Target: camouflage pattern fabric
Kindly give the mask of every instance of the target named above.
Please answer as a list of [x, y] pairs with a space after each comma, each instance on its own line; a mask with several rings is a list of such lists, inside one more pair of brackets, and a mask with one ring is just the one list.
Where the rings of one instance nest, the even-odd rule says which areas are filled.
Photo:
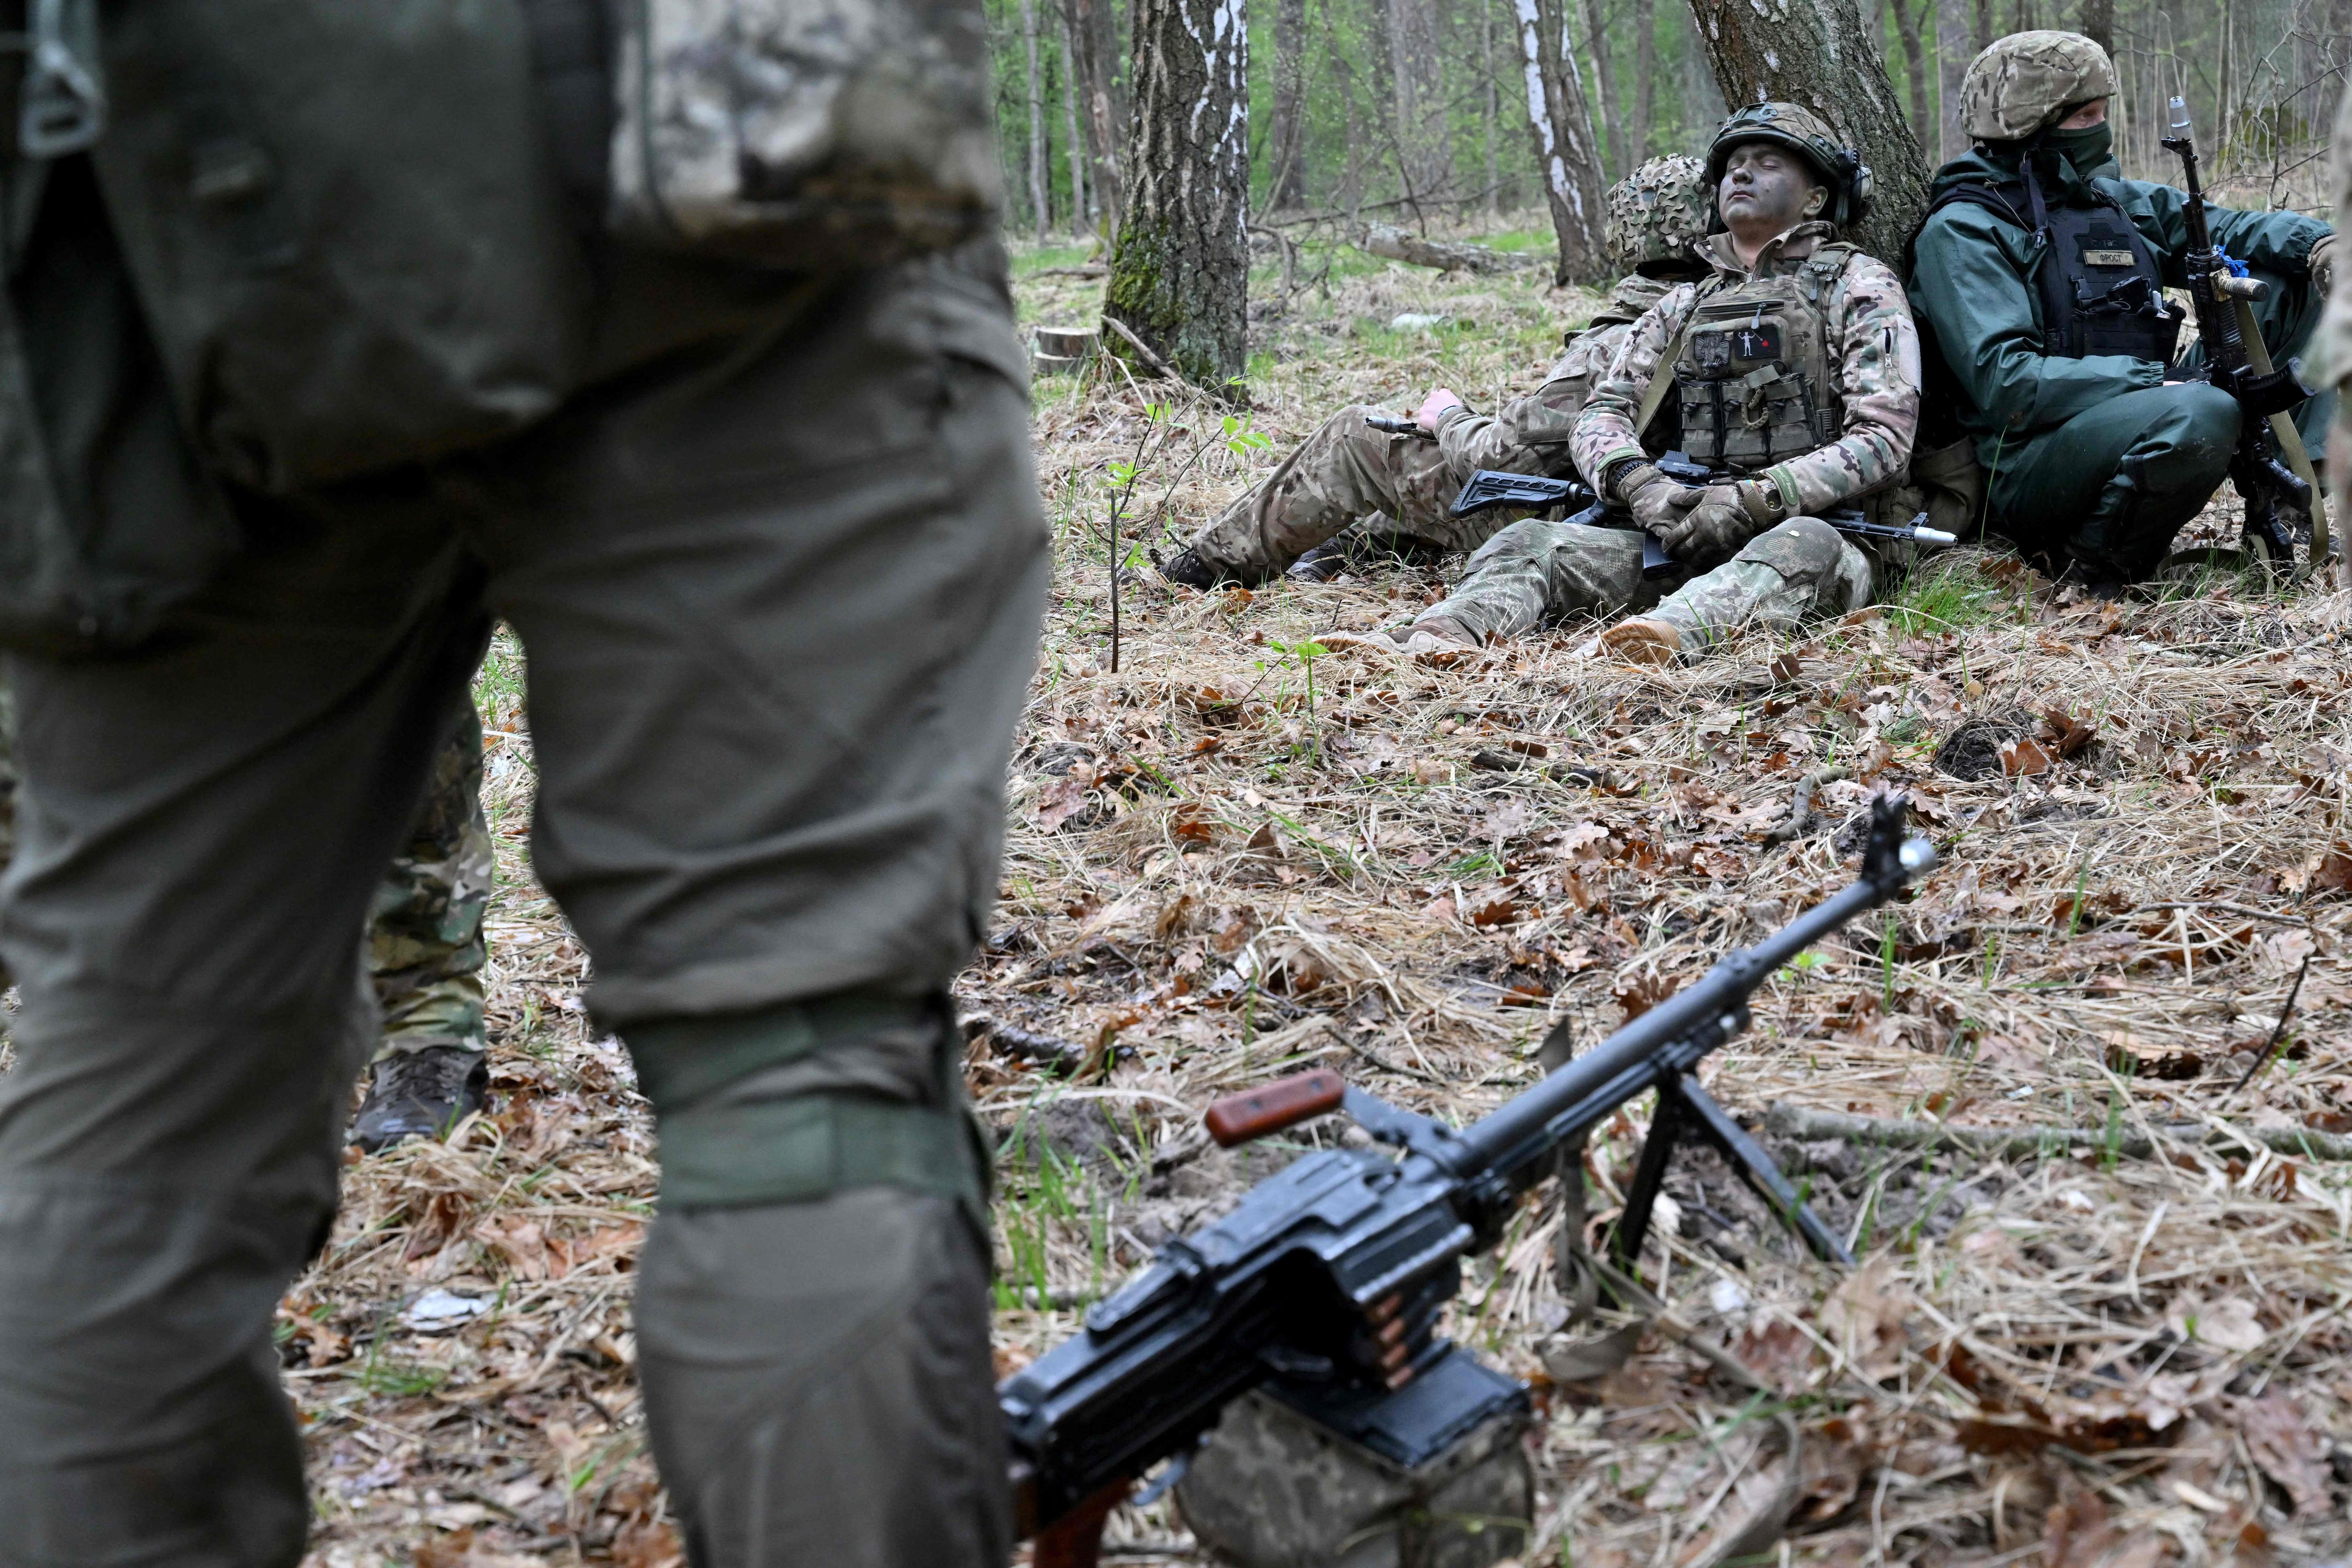
[[1209, 564], [1240, 580], [1254, 581], [1278, 574], [1300, 555], [1365, 519], [1367, 530], [1391, 531], [1450, 551], [1475, 549], [1512, 518], [1507, 510], [1455, 521], [1447, 510], [1470, 474], [1481, 468], [1549, 476], [1572, 471], [1569, 443], [1583, 404], [1624, 342], [1633, 322], [1667, 292], [1667, 285], [1633, 274], [1620, 280], [1605, 308], [1573, 336], [1536, 394], [1511, 401], [1491, 416], [1459, 409], [1443, 420], [1436, 440], [1378, 431], [1364, 423], [1365, 415], [1395, 411], [1353, 405], [1330, 416], [1268, 476], [1185, 542]]
[[1688, 265], [1690, 246], [1706, 236], [1713, 226], [1713, 192], [1703, 161], [1685, 155], [1671, 155], [1647, 161], [1609, 190], [1604, 201], [1604, 246], [1613, 266], [1625, 272], [1640, 272], [1662, 265]]
[[376, 1060], [433, 1047], [486, 1049], [484, 919], [495, 876], [493, 850], [482, 803], [483, 742], [478, 712], [468, 703], [436, 763], [418, 821], [374, 898], [367, 958], [383, 1021]]
[[2095, 99], [2115, 96], [2117, 79], [2108, 53], [2094, 40], [2080, 34], [2055, 30], [2035, 30], [2013, 34], [1992, 42], [1969, 64], [1961, 88], [1960, 119], [1964, 132], [1976, 142], [2016, 141], [2033, 135], [2062, 118], [2062, 112]]
[[[1848, 251], [1843, 269], [1822, 300], [1828, 346], [1843, 408], [1841, 438], [1802, 456], [1776, 462], [1759, 475], [1773, 479], [1790, 515], [1812, 513], [1901, 481], [1911, 456], [1919, 416], [1921, 367], [1917, 332], [1903, 287], [1891, 268], [1867, 255]], [[1577, 468], [1597, 489], [1618, 461], [1649, 456], [1635, 428], [1635, 417], [1659, 364], [1698, 306], [1749, 280], [1798, 274], [1815, 249], [1834, 238], [1832, 225], [1808, 221], [1764, 246], [1752, 269], [1739, 264], [1727, 235], [1712, 236], [1696, 248], [1714, 268], [1708, 279], [1676, 287], [1635, 324], [1622, 353], [1592, 395], [1576, 426], [1573, 447]]]
[[1700, 574], [1682, 568], [1654, 580], [1643, 577], [1641, 534], [1635, 530], [1526, 518], [1508, 526], [1480, 548], [1454, 595], [1420, 616], [1420, 622], [1446, 621], [1480, 642], [1522, 635], [1551, 619], [1580, 615], [1603, 618], [1633, 612], [1666, 622], [1681, 631], [1685, 657], [1698, 656], [1722, 639], [1749, 628], [1792, 631], [1815, 616], [1843, 614], [1870, 602], [1874, 577], [1870, 558], [1829, 525], [1813, 519], [1793, 519], [1753, 539], [1728, 562]]
[[[2342, 296], [2330, 290], [2317, 340], [2313, 373], [2340, 391], [2352, 376], [2352, 286]], [[2346, 94], [2335, 124], [2331, 170], [2334, 194], [2333, 219], [2337, 234], [2352, 229], [2352, 94]], [[2339, 400], [2331, 436], [2330, 468], [2339, 476], [2332, 482], [2342, 485], [2338, 451], [2352, 460], [2352, 405]]]

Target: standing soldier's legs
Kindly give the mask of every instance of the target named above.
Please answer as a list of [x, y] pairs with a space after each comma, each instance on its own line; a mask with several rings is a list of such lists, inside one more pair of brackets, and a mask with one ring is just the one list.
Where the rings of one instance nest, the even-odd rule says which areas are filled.
[[482, 1104], [487, 1083], [483, 922], [495, 876], [493, 851], [482, 803], [483, 752], [480, 716], [468, 700], [452, 715], [453, 734], [439, 750], [417, 820], [374, 897], [368, 936], [368, 965], [383, 1025], [367, 1096], [354, 1120], [352, 1141], [371, 1152], [411, 1136], [438, 1136]]
[[639, 1345], [654, 1447], [701, 1564], [1001, 1564], [1009, 1553], [1009, 1507], [988, 1340], [982, 1154], [964, 1117], [946, 986], [981, 933], [996, 884], [1003, 773], [1033, 657], [1045, 570], [1015, 341], [994, 268], [969, 258], [849, 279], [745, 363], [731, 343], [567, 415], [527, 441], [453, 467], [464, 483], [389, 479], [291, 502], [239, 501], [247, 548], [153, 646], [105, 660], [11, 659], [26, 792], [0, 937], [23, 987], [16, 1065], [0, 1089], [0, 1562], [291, 1567], [303, 1551], [301, 1453], [268, 1337], [273, 1303], [327, 1233], [349, 1083], [368, 1048], [359, 931], [498, 612], [524, 639], [541, 777], [535, 860], [594, 957], [593, 1009], [630, 1042], [660, 1127], [663, 1206], [641, 1266]]
[[1492, 512], [1456, 521], [1449, 509], [1470, 472], [1481, 467], [1539, 472], [1538, 455], [1499, 437], [1500, 421], [1493, 422], [1466, 461], [1450, 462], [1437, 441], [1412, 435], [1390, 435], [1367, 426], [1364, 416], [1387, 411], [1356, 405], [1333, 415], [1286, 458], [1272, 474], [1229, 505], [1217, 520], [1188, 540], [1186, 547], [1208, 567], [1234, 579], [1252, 583], [1279, 574], [1298, 557], [1361, 519], [1381, 513], [1396, 531], [1450, 552], [1473, 548], [1496, 532], [1509, 514]]
[[1551, 618], [1580, 612], [1603, 616], [1649, 606], [1679, 580], [1679, 574], [1646, 581], [1642, 574], [1642, 535], [1634, 531], [1526, 517], [1508, 525], [1475, 551], [1460, 583], [1444, 602], [1419, 614], [1412, 626], [1450, 640], [1476, 643], [1523, 635]]
[[1990, 500], [1995, 524], [2028, 553], [2051, 558], [2059, 569], [2073, 563], [2094, 581], [2135, 581], [2155, 572], [2179, 528], [2199, 513], [2226, 477], [2241, 428], [2238, 406], [2229, 395], [2205, 384], [2163, 385], [2126, 394], [2001, 453], [1990, 476]]

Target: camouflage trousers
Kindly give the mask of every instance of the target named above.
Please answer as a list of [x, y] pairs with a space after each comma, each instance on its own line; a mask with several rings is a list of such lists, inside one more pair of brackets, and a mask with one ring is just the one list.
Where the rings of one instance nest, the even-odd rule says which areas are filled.
[[1874, 586], [1871, 558], [1827, 523], [1812, 519], [1793, 519], [1753, 539], [1732, 559], [1702, 574], [1679, 565], [1656, 579], [1643, 578], [1642, 534], [1630, 527], [1605, 527], [1528, 517], [1511, 524], [1480, 547], [1453, 595], [1418, 617], [1423, 623], [1444, 619], [1481, 641], [1523, 634], [1551, 619], [1580, 614], [1601, 617], [1633, 611], [1666, 622], [1681, 631], [1685, 654], [1696, 654], [1743, 629], [1792, 630], [1812, 616], [1844, 613], [1869, 602]]
[[1204, 562], [1246, 582], [1276, 575], [1304, 553], [1360, 521], [1367, 535], [1396, 534], [1450, 552], [1470, 551], [1487, 541], [1517, 513], [1497, 510], [1458, 521], [1448, 514], [1451, 504], [1473, 472], [1481, 468], [1543, 475], [1560, 470], [1567, 462], [1565, 447], [1535, 447], [1513, 438], [1509, 407], [1500, 416], [1481, 419], [1469, 439], [1446, 441], [1381, 432], [1365, 424], [1365, 416], [1393, 411], [1354, 405], [1333, 415], [1286, 458], [1272, 474], [1227, 507], [1218, 519], [1186, 542]]
[[494, 882], [494, 856], [482, 800], [484, 753], [479, 714], [469, 701], [456, 717], [455, 732], [436, 757], [417, 821], [372, 903], [367, 963], [382, 1020], [376, 1060], [434, 1047], [486, 1049], [484, 917]]
[[[495, 867], [481, 797], [483, 751], [479, 717], [469, 702], [457, 717], [455, 732], [438, 755], [415, 827], [373, 898], [369, 932], [369, 970], [382, 1020], [376, 1059], [437, 1046], [486, 1049], [485, 992], [481, 973], [487, 956], [483, 927]], [[16, 829], [15, 701], [5, 683], [0, 683], [0, 868], [13, 857]], [[13, 983], [5, 965], [0, 965], [0, 990]]]

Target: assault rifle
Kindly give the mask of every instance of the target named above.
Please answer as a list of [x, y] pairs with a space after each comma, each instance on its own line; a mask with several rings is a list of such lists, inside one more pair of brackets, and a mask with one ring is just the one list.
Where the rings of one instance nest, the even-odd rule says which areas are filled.
[[2210, 384], [2237, 399], [2242, 415], [2239, 446], [2228, 472], [2245, 506], [2243, 539], [2249, 552], [2280, 576], [2294, 569], [2295, 533], [2308, 531], [2315, 563], [2328, 555], [2326, 526], [2307, 453], [2287, 412], [2311, 395], [2292, 366], [2273, 368], [2250, 306], [2267, 293], [2266, 282], [2235, 274], [2212, 240], [2201, 189], [2193, 129], [2183, 97], [2168, 100], [2168, 127], [2160, 143], [2182, 159], [2186, 196], [2183, 214], [2189, 244], [2183, 263]]
[[[1150, 1467], [1188, 1458], [1228, 1403], [1258, 1386], [1408, 1466], [1420, 1463], [1521, 1390], [1435, 1334], [1438, 1317], [1461, 1287], [1461, 1259], [1496, 1246], [1520, 1196], [1555, 1169], [1556, 1155], [1648, 1089], [1659, 1097], [1612, 1247], [1630, 1275], [1676, 1142], [1693, 1134], [1708, 1141], [1820, 1257], [1853, 1261], [1756, 1141], [1698, 1084], [1696, 1064], [1748, 1026], [1749, 995], [1811, 944], [1896, 896], [1936, 866], [1932, 845], [1905, 834], [1906, 802], [1884, 795], [1875, 802], [1859, 879], [1755, 946], [1730, 953], [1706, 973], [1481, 1121], [1458, 1130], [1382, 1100], [1319, 1069], [1219, 1100], [1206, 1118], [1212, 1136], [1228, 1147], [1338, 1108], [1401, 1158], [1370, 1150], [1327, 1149], [1305, 1155], [1254, 1188], [1224, 1219], [1160, 1247], [1152, 1263], [1087, 1312], [1083, 1330], [1000, 1384], [1022, 1534], [1038, 1533], [1038, 1568], [1092, 1565], [1103, 1519]], [[1567, 1024], [1545, 1046], [1565, 1052]], [[1150, 1496], [1175, 1479], [1163, 1472]]]
[[[1479, 469], [1469, 479], [1451, 508], [1452, 515], [1461, 517], [1504, 505], [1538, 509], [1564, 504], [1582, 508], [1567, 521], [1597, 524], [1604, 509], [1590, 488], [1579, 481]], [[1850, 536], [1884, 539], [1925, 547], [1944, 547], [1957, 542], [1954, 534], [1924, 526], [1927, 514], [1921, 510], [1906, 525], [1869, 522], [1859, 510], [1847, 507], [1814, 515]], [[1653, 460], [1661, 471], [1682, 484], [1699, 488], [1747, 476], [1709, 469], [1675, 451]], [[1676, 563], [1654, 536], [1643, 531], [1643, 576], [1654, 578], [1675, 570]]]

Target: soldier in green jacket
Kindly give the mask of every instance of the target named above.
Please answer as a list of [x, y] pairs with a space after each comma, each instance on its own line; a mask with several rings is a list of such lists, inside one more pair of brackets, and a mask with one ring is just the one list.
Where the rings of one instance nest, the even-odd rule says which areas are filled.
[[1704, 274], [1691, 246], [1706, 233], [1711, 200], [1699, 159], [1672, 155], [1649, 161], [1611, 189], [1607, 198], [1607, 239], [1612, 263], [1625, 269], [1602, 310], [1567, 337], [1565, 350], [1536, 393], [1512, 400], [1492, 416], [1475, 414], [1447, 387], [1432, 391], [1415, 415], [1421, 434], [1383, 432], [1365, 420], [1391, 411], [1353, 405], [1331, 416], [1269, 475], [1232, 503], [1161, 568], [1168, 580], [1200, 588], [1225, 581], [1254, 583], [1286, 570], [1310, 580], [1328, 579], [1347, 559], [1407, 545], [1446, 553], [1475, 548], [1516, 515], [1505, 509], [1455, 520], [1448, 509], [1471, 474], [1482, 468], [1549, 476], [1573, 471], [1568, 443], [1578, 415], [1639, 317], [1675, 284]]
[[[2183, 195], [2170, 186], [2120, 178], [2107, 112], [2117, 81], [2105, 50], [2079, 34], [2037, 30], [1999, 39], [1972, 61], [1963, 83], [1962, 124], [1977, 145], [1937, 173], [1930, 213], [1915, 243], [1907, 287], [1930, 353], [1930, 405], [1947, 400], [1989, 476], [1990, 524], [2053, 567], [2101, 585], [2140, 579], [2158, 567], [2177, 531], [2201, 510], [2225, 477], [2240, 434], [2240, 405], [2227, 394], [2194, 378], [2198, 351], [2175, 363], [2180, 318], [2162, 305], [2161, 287], [2183, 284]], [[2273, 286], [2255, 313], [2273, 359], [2284, 364], [2310, 342], [2328, 287], [2333, 237], [2329, 225], [2290, 212], [2255, 213], [2208, 207], [2215, 243]], [[2308, 399], [2295, 416], [2315, 452], [2327, 422], [2332, 395]]]
[[16, 68], [42, 114], [0, 102], [0, 638], [17, 717], [18, 847], [0, 891], [0, 949], [22, 998], [0, 1091], [0, 1563], [295, 1568], [306, 1552], [304, 1447], [270, 1334], [275, 1304], [331, 1233], [352, 1083], [373, 1045], [362, 934], [497, 621], [526, 652], [536, 781], [533, 867], [593, 959], [590, 1015], [627, 1046], [658, 1134], [659, 1207], [634, 1273], [637, 1365], [650, 1446], [697, 1568], [1001, 1568], [1012, 1553], [1012, 1507], [989, 1340], [988, 1147], [966, 1106], [950, 984], [992, 919], [1012, 735], [1034, 668], [1049, 545], [1029, 447], [1025, 369], [994, 224], [986, 20], [978, 0], [895, 9], [839, 32], [842, 9], [558, 0], [386, 6], [314, 0], [68, 0], [18, 10], [41, 38]]

